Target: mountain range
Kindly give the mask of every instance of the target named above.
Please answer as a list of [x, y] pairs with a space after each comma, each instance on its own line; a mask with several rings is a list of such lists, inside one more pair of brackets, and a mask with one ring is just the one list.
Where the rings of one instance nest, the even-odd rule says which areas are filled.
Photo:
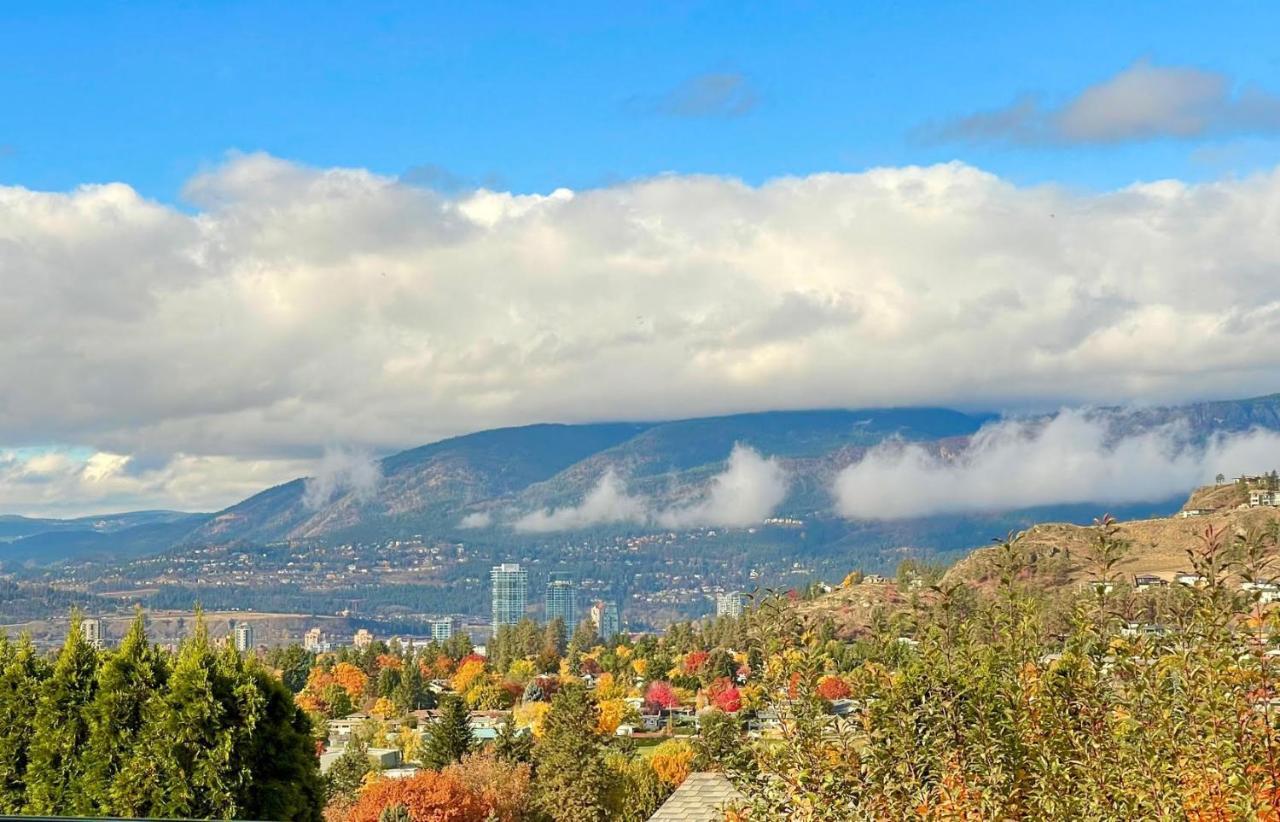
[[[763, 412], [687, 420], [566, 425], [544, 424], [484, 431], [452, 438], [388, 456], [370, 465], [373, 482], [358, 483], [338, 478], [300, 478], [264, 491], [217, 513], [142, 512], [67, 520], [0, 517], [0, 560], [27, 563], [96, 556], [135, 557], [180, 546], [291, 541], [376, 540], [418, 535], [440, 538], [507, 540], [525, 538], [511, 526], [527, 513], [580, 505], [611, 474], [630, 499], [642, 499], [656, 510], [677, 510], [705, 496], [710, 481], [721, 475], [736, 444], [750, 447], [761, 459], [776, 461], [790, 481], [772, 514], [830, 518], [832, 478], [876, 446], [891, 440], [916, 443], [942, 455], [961, 453], [974, 434], [999, 416], [936, 408]], [[1102, 408], [1089, 411], [1119, 437], [1176, 426], [1182, 438], [1204, 441], [1215, 435], [1262, 429], [1280, 432], [1280, 394], [1258, 398], [1143, 409]], [[827, 533], [826, 539], [843, 543], [871, 529], [911, 544], [913, 532], [950, 528], [936, 519], [929, 523], [849, 523]], [[653, 524], [635, 518], [614, 523], [618, 528], [640, 530]], [[1177, 499], [1152, 504], [1176, 509]], [[991, 515], [969, 517], [987, 523]], [[1074, 506], [1067, 515], [1083, 516]]]

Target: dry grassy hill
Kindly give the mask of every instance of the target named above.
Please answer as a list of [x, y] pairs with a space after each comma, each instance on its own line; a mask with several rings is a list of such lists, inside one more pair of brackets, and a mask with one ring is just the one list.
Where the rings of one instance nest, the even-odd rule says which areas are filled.
[[[1187, 550], [1199, 544], [1207, 528], [1222, 529], [1231, 535], [1259, 528], [1280, 527], [1280, 507], [1248, 507], [1249, 487], [1239, 482], [1196, 489], [1178, 514], [1168, 517], [1117, 522], [1117, 537], [1127, 545], [1127, 554], [1115, 569], [1127, 577], [1150, 574], [1170, 581], [1176, 573], [1188, 568]], [[1030, 577], [1050, 587], [1076, 584], [1088, 578], [1091, 572], [1088, 561], [1091, 546], [1097, 537], [1094, 527], [1054, 523], [1034, 526], [1021, 536], [1031, 566]], [[961, 581], [983, 584], [991, 580], [994, 548], [983, 548], [973, 552], [950, 569], [944, 580], [949, 583]]]
[[[1116, 522], [1116, 537], [1126, 545], [1126, 554], [1115, 570], [1129, 580], [1141, 575], [1153, 575], [1171, 582], [1177, 573], [1190, 569], [1187, 551], [1198, 545], [1207, 528], [1222, 529], [1229, 535], [1270, 527], [1280, 528], [1280, 507], [1249, 507], [1250, 483], [1229, 483], [1196, 489], [1179, 512], [1169, 517]], [[1098, 533], [1094, 527], [1049, 522], [1031, 527], [1020, 536], [1028, 565], [1025, 580], [1050, 591], [1072, 589], [1093, 576], [1089, 558]], [[804, 613], [829, 617], [841, 636], [855, 636], [869, 627], [877, 612], [906, 607], [914, 596], [927, 601], [935, 594], [926, 588], [914, 591], [893, 581], [875, 581], [841, 585], [830, 593], [798, 606]], [[942, 586], [963, 583], [986, 589], [995, 582], [995, 546], [976, 549], [949, 569], [942, 580]]]

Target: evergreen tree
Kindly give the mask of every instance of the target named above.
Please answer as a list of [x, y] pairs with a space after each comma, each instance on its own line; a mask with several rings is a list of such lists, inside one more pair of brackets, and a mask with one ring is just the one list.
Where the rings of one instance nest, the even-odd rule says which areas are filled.
[[466, 632], [460, 631], [455, 633], [443, 643], [443, 652], [455, 662], [472, 653], [473, 649], [473, 645], [469, 636]]
[[265, 701], [252, 731], [252, 740], [241, 761], [252, 777], [244, 787], [237, 805], [237, 813], [244, 818], [317, 822], [323, 818], [324, 784], [319, 772], [311, 724], [305, 713], [295, 705], [291, 694], [284, 683], [250, 662], [249, 679]]
[[292, 693], [296, 694], [302, 691], [306, 684], [309, 673], [315, 659], [315, 655], [296, 643], [282, 648], [271, 649], [268, 654], [268, 661], [274, 668], [278, 669], [282, 680]]
[[434, 695], [427, 686], [424, 678], [416, 661], [409, 659], [400, 678], [400, 683], [393, 695], [393, 699], [397, 707], [404, 712], [434, 707], [435, 702]]
[[83, 755], [88, 736], [87, 707], [93, 698], [98, 661], [96, 652], [83, 637], [80, 614], [73, 614], [69, 632], [49, 678], [41, 689], [34, 719], [26, 782], [26, 813], [49, 815], [86, 815], [90, 809], [87, 795], [83, 789], [84, 769], [87, 763]]
[[0, 637], [0, 813], [17, 814], [24, 809], [26, 789], [25, 781], [30, 743], [33, 738], [36, 703], [31, 696], [38, 692], [46, 672], [29, 638], [25, 634], [17, 644], [10, 643], [6, 637]]
[[513, 721], [507, 721], [500, 726], [498, 734], [492, 743], [493, 753], [498, 759], [515, 764], [526, 763], [532, 761], [533, 742], [531, 734], [524, 730], [517, 728]]
[[117, 809], [111, 799], [112, 788], [127, 755], [136, 743], [143, 727], [143, 708], [162, 686], [167, 674], [163, 657], [147, 640], [143, 615], [139, 610], [119, 648], [107, 658], [98, 671], [96, 693], [87, 710], [88, 740], [85, 756], [84, 788], [91, 812], [113, 815], [123, 813], [124, 809]]
[[564, 655], [567, 645], [567, 629], [563, 618], [557, 616], [547, 624], [544, 630], [542, 653], [546, 655], [559, 657]]
[[323, 691], [322, 698], [328, 707], [326, 714], [329, 718], [343, 718], [353, 713], [355, 707], [347, 690], [337, 683], [332, 683]]
[[367, 753], [367, 746], [362, 740], [354, 739], [331, 766], [325, 777], [326, 796], [330, 801], [337, 798], [354, 799], [364, 781], [365, 777], [373, 768]]
[[235, 803], [244, 779], [233, 759], [237, 741], [226, 699], [228, 683], [221, 681], [218, 656], [210, 644], [204, 618], [198, 614], [194, 634], [183, 643], [164, 691], [146, 703], [140, 741], [115, 784], [113, 801], [120, 812], [133, 816], [160, 816], [177, 818], [228, 817], [236, 813]]
[[534, 748], [535, 785], [534, 804], [555, 822], [603, 822], [608, 819], [607, 796], [611, 780], [605, 766], [602, 744], [596, 730], [597, 710], [581, 685], [571, 685], [560, 690], [552, 700], [551, 707], [543, 721], [543, 734]]
[[441, 699], [441, 716], [427, 730], [423, 745], [422, 759], [425, 766], [437, 770], [459, 760], [473, 749], [474, 741], [469, 722], [469, 713], [463, 700], [455, 695], [447, 695]]
[[401, 684], [402, 676], [401, 671], [391, 667], [386, 667], [379, 672], [376, 683], [376, 692], [379, 697], [392, 698]]

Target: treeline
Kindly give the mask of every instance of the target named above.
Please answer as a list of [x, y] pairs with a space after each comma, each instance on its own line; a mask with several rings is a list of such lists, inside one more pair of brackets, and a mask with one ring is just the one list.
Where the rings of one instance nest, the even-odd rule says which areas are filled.
[[15, 583], [9, 580], [0, 580], [0, 620], [15, 622], [46, 618], [51, 614], [64, 614], [75, 608], [104, 608], [115, 607], [115, 603], [109, 603], [95, 596], [61, 590], [42, 583], [30, 582]]
[[64, 646], [52, 661], [40, 655], [27, 637], [14, 642], [0, 637], [0, 813], [54, 815], [191, 818], [245, 818], [312, 821], [321, 819], [325, 799], [309, 719], [294, 703], [291, 693], [273, 674], [227, 645], [212, 644], [202, 618], [174, 655], [150, 644], [140, 612], [117, 650], [97, 651], [83, 637], [80, 618], [74, 615]]

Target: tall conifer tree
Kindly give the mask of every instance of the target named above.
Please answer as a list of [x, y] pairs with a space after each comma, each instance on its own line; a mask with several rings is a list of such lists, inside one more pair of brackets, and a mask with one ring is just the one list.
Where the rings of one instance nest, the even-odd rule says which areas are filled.
[[41, 687], [33, 725], [26, 782], [26, 812], [47, 815], [85, 815], [88, 811], [88, 797], [83, 788], [84, 767], [88, 764], [83, 755], [88, 736], [87, 707], [94, 697], [98, 659], [97, 652], [88, 643], [81, 632], [81, 617], [77, 612], [72, 618], [68, 634], [50, 676]]
[[263, 700], [251, 741], [242, 754], [242, 763], [253, 777], [243, 787], [237, 807], [239, 817], [254, 819], [288, 820], [292, 822], [320, 822], [325, 799], [309, 718], [293, 702], [291, 693], [283, 683], [252, 662], [248, 666], [248, 679]]
[[539, 810], [556, 822], [604, 822], [608, 817], [606, 803], [610, 780], [605, 766], [602, 743], [596, 731], [597, 710], [581, 685], [570, 685], [557, 693], [543, 722], [543, 732], [534, 749], [534, 771], [536, 775], [534, 800]]
[[18, 643], [12, 643], [5, 637], [0, 637], [0, 813], [15, 814], [21, 813], [25, 805], [27, 763], [37, 704], [34, 695], [38, 693], [46, 670], [28, 637], [24, 635]]
[[229, 726], [228, 707], [220, 697], [227, 691], [220, 679], [217, 654], [210, 644], [203, 616], [198, 613], [193, 634], [183, 643], [164, 691], [145, 705], [141, 737], [113, 792], [119, 811], [134, 816], [159, 816], [189, 818], [234, 816], [239, 784], [232, 771], [236, 734]]
[[469, 713], [463, 700], [454, 694], [441, 698], [441, 714], [438, 720], [428, 728], [424, 742], [422, 758], [423, 764], [432, 769], [440, 769], [459, 760], [473, 749], [474, 741], [469, 722]]
[[128, 809], [117, 807], [112, 798], [112, 789], [124, 762], [139, 740], [143, 725], [144, 707], [162, 688], [167, 672], [163, 655], [148, 642], [143, 614], [140, 609], [118, 649], [107, 657], [98, 671], [96, 693], [87, 711], [89, 734], [85, 757], [84, 789], [92, 812], [113, 815], [124, 814]]

